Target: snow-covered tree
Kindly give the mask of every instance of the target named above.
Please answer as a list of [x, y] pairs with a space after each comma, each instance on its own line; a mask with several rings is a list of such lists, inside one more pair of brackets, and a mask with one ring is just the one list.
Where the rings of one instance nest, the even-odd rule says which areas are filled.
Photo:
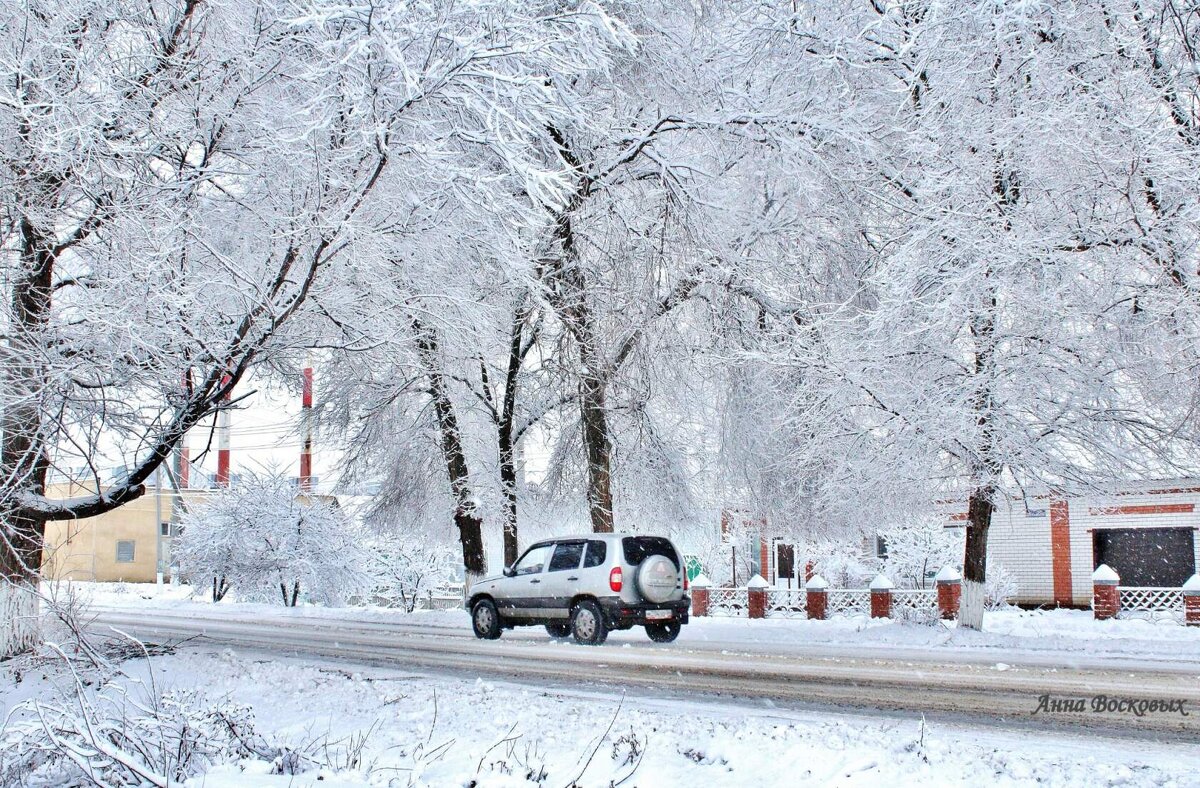
[[[1191, 417], [1193, 395], [1170, 387], [1192, 366], [1191, 329], [1197, 312], [1181, 295], [1151, 286], [1158, 277], [1142, 246], [1139, 215], [1129, 210], [1129, 172], [1139, 169], [1139, 147], [1113, 128], [1112, 118], [1148, 111], [1150, 97], [1128, 75], [1102, 8], [1087, 6], [830, 2], [787, 15], [768, 29], [775, 38], [795, 42], [801, 67], [830, 76], [844, 93], [846, 122], [820, 139], [855, 210], [841, 216], [862, 264], [853, 297], [779, 313], [795, 322], [775, 359], [806, 387], [786, 419], [794, 437], [792, 467], [825, 469], [819, 488], [829, 499], [890, 501], [903, 509], [917, 501], [956, 498], [967, 514], [961, 622], [977, 629], [981, 622], [986, 571], [986, 542], [995, 500], [1031, 488], [1094, 488], [1107, 480], [1193, 472], [1197, 464]], [[1183, 179], [1192, 175], [1177, 157], [1168, 172]], [[1137, 9], [1124, 6], [1106, 10], [1128, 22]]]
[[257, 601], [279, 600], [286, 606], [295, 606], [302, 597], [334, 606], [370, 586], [370, 552], [360, 545], [361, 535], [334, 501], [299, 493], [290, 479], [279, 475], [255, 476], [237, 487], [225, 489], [195, 505], [182, 521], [182, 532], [174, 544], [174, 555], [181, 577], [198, 589], [212, 586], [216, 602], [218, 589], [232, 589], [241, 599]]
[[921, 588], [932, 587], [933, 577], [941, 568], [948, 565], [957, 568], [963, 556], [963, 534], [959, 528], [948, 528], [942, 518], [914, 518], [899, 522], [878, 532], [883, 542], [884, 551], [882, 571], [900, 587]]
[[[5, 538], [0, 551], [0, 601], [5, 627], [0, 656], [26, 647], [36, 639], [35, 583], [45, 521], [98, 515], [143, 494], [146, 481], [188, 431], [218, 411], [251, 365], [272, 365], [321, 338], [291, 323], [308, 309], [332, 315], [348, 296], [330, 285], [352, 278], [366, 262], [402, 259], [405, 249], [386, 244], [398, 232], [396, 205], [421, 205], [430, 183], [442, 183], [463, 149], [486, 137], [492, 161], [502, 162], [522, 189], [545, 200], [558, 179], [529, 155], [525, 140], [544, 128], [546, 68], [599, 57], [597, 41], [612, 38], [602, 13], [543, 12], [509, 0], [399, 7], [324, 2], [297, 5], [283, 0], [236, 3], [71, 0], [64, 3], [5, 4], [0, 11], [0, 54], [7, 77], [0, 88], [0, 191], [6, 208], [0, 219], [6, 299], [0, 496]], [[64, 502], [44, 495], [51, 468], [72, 469], [83, 462], [92, 468], [92, 494]], [[98, 470], [102, 463], [131, 469], [112, 485]], [[461, 170], [455, 185], [487, 179], [487, 173]]]
[[370, 554], [369, 570], [374, 594], [396, 602], [407, 612], [412, 612], [425, 594], [454, 578], [457, 562], [453, 550], [444, 545], [430, 544], [411, 535], [392, 535], [374, 537], [366, 546]]

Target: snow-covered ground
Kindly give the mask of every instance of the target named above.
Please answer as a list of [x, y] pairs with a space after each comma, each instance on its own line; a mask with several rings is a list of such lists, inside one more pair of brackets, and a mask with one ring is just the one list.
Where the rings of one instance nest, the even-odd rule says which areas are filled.
[[[919, 715], [876, 717], [773, 709], [768, 706], [655, 700], [605, 691], [548, 690], [491, 681], [455, 679], [243, 652], [194, 649], [153, 659], [154, 681], [159, 691], [195, 690], [214, 703], [230, 702], [252, 706], [256, 730], [272, 742], [297, 748], [342, 768], [315, 768], [297, 775], [272, 775], [273, 763], [251, 757], [218, 764], [186, 783], [195, 788], [247, 788], [251, 786], [571, 786], [840, 786], [921, 785], [1200, 786], [1200, 750], [1190, 747], [924, 724]], [[1, 696], [7, 713], [18, 701], [53, 695], [53, 671], [26, 675], [18, 684], [6, 675]], [[125, 662], [127, 676], [116, 681], [126, 688], [149, 680], [146, 660]], [[345, 769], [347, 748], [364, 739], [359, 766]]]
[[[1171, 622], [1138, 619], [1095, 621], [1090, 611], [1060, 609], [1028, 611], [1015, 609], [986, 613], [983, 633], [949, 627], [855, 617], [838, 617], [831, 620], [693, 618], [672, 647], [757, 652], [783, 652], [816, 648], [877, 653], [881, 656], [932, 654], [980, 661], [1022, 659], [1079, 666], [1090, 661], [1118, 661], [1142, 664], [1179, 665], [1200, 670], [1200, 629]], [[202, 594], [193, 596], [187, 586], [77, 583], [73, 587], [97, 606], [191, 611], [208, 616], [218, 609], [223, 618], [259, 617], [332, 618], [352, 621], [393, 622], [443, 630], [447, 636], [470, 636], [470, 623], [463, 610], [403, 612], [380, 607], [328, 608], [309, 605], [287, 610], [281, 606], [225, 600], [215, 606]], [[611, 634], [610, 643], [646, 643], [646, 638], [639, 629]], [[505, 638], [546, 638], [540, 627], [506, 632]]]
[[[715, 700], [713, 695], [618, 688], [587, 682], [515, 683], [326, 659], [285, 657], [256, 650], [187, 645], [174, 654], [126, 661], [110, 686], [83, 690], [89, 698], [100, 692], [120, 701], [168, 695], [185, 698], [201, 720], [208, 709], [247, 706], [266, 749], [224, 755], [187, 783], [194, 788], [245, 788], [249, 786], [644, 786], [708, 786], [1045, 785], [1200, 786], [1200, 747], [999, 725], [925, 721], [919, 713], [844, 712], [786, 707], [759, 699]], [[1012, 662], [1130, 661], [1200, 674], [1200, 629], [1134, 620], [1095, 623], [1087, 611], [1009, 611], [988, 614], [982, 634], [908, 623], [842, 617], [831, 621], [694, 619], [674, 645], [651, 644], [639, 630], [613, 633], [608, 648], [674, 649], [680, 652], [805, 654], [819, 648], [866, 656], [933, 655], [944, 661], [969, 660], [1000, 669]], [[464, 610], [405, 613], [381, 608], [283, 607], [226, 600], [216, 605], [180, 586], [74, 584], [71, 588], [94, 606], [200, 618], [246, 621], [339, 620], [452, 644], [455, 638], [472, 638]], [[0, 702], [7, 720], [6, 736], [33, 714], [30, 702], [52, 703], [73, 686], [68, 673], [52, 662], [34, 670], [0, 672]], [[536, 648], [577, 649], [572, 643], [551, 643], [541, 628], [524, 628], [504, 634]], [[280, 774], [279, 747], [303, 753], [300, 774]], [[59, 775], [50, 770], [42, 785], [58, 785]], [[79, 701], [69, 697], [61, 708], [76, 709]]]

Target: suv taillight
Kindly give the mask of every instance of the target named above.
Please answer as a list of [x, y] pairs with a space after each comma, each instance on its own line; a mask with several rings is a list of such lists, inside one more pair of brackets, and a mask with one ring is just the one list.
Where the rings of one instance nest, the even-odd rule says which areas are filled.
[[683, 573], [683, 588], [684, 592], [687, 592], [689, 588], [689, 583], [688, 574], [686, 568]]
[[613, 568], [610, 572], [609, 581], [610, 589], [614, 592], [619, 592], [622, 590], [623, 580], [623, 575], [622, 568], [618, 566]]

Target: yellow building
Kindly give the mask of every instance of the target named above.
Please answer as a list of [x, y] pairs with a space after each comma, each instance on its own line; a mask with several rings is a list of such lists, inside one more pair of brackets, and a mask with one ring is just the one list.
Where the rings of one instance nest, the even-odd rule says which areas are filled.
[[[150, 488], [142, 497], [97, 517], [47, 523], [43, 551], [43, 571], [46, 578], [98, 581], [155, 582], [159, 565], [163, 568], [164, 579], [169, 578], [171, 542], [177, 528], [171, 521], [175, 490]], [[58, 499], [91, 494], [95, 488], [90, 485], [69, 482], [49, 485], [47, 495]], [[207, 493], [202, 490], [185, 490], [183, 494], [188, 501], [204, 497]]]

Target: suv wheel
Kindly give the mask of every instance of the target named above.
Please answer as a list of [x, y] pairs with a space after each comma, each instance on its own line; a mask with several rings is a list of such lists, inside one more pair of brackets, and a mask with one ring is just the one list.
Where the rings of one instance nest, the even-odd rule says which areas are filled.
[[570, 623], [571, 631], [577, 643], [588, 645], [601, 645], [605, 640], [608, 633], [600, 608], [594, 601], [585, 600], [578, 603], [573, 609]]
[[551, 637], [558, 638], [567, 638], [571, 633], [571, 627], [570, 623], [550, 623], [545, 625], [546, 630]]
[[677, 621], [658, 623], [646, 624], [645, 627], [647, 634], [652, 641], [656, 642], [665, 643], [675, 641], [681, 630], [681, 624]]
[[476, 603], [472, 610], [472, 621], [474, 633], [478, 639], [497, 639], [501, 636], [502, 626], [496, 606], [491, 600], [483, 599]]

